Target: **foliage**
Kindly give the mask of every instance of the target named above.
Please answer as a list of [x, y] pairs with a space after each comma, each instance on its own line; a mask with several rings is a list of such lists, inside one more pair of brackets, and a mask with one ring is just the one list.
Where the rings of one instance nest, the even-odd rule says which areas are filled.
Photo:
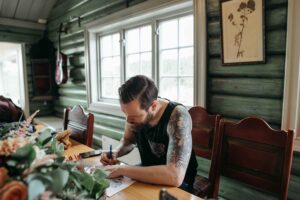
[[4, 167], [8, 170], [9, 180], [16, 180], [24, 182], [27, 186], [28, 194], [27, 200], [33, 200], [38, 199], [46, 193], [50, 195], [49, 199], [53, 198], [66, 199], [98, 199], [109, 185], [108, 181], [105, 178], [105, 174], [100, 170], [96, 170], [92, 175], [78, 170], [76, 163], [65, 162], [65, 159], [63, 155], [64, 150], [64, 146], [57, 141], [52, 135], [52, 131], [49, 129], [43, 129], [39, 135], [35, 139], [21, 147], [14, 153], [7, 157]]

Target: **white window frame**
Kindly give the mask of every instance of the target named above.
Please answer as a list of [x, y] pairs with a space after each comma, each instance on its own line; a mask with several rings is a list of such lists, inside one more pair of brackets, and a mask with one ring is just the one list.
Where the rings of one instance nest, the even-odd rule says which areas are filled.
[[300, 8], [300, 2], [297, 0], [289, 0], [288, 5], [288, 20], [287, 35], [286, 58], [285, 68], [284, 87], [282, 115], [282, 129], [286, 130], [289, 129], [294, 129], [295, 137], [300, 138], [300, 132], [299, 134], [300, 126], [300, 69], [299, 71], [300, 63], [300, 41], [298, 40], [298, 36], [300, 33], [300, 28], [297, 22], [300, 16], [300, 13], [296, 10]]
[[[112, 33], [118, 29], [121, 26], [128, 28], [146, 24], [156, 19], [164, 19], [164, 18], [178, 15], [178, 11], [185, 12], [193, 12], [192, 8], [194, 8], [194, 67], [194, 101], [196, 105], [205, 106], [206, 80], [206, 21], [205, 0], [151, 0], [128, 8], [90, 23], [85, 26], [85, 54], [86, 74], [87, 94], [88, 110], [118, 116], [124, 116], [120, 109], [119, 103], [115, 101], [99, 101], [98, 99], [100, 86], [98, 82], [97, 74], [98, 66], [98, 50], [97, 37], [106, 33]], [[152, 70], [154, 82], [157, 80], [157, 73], [155, 66]], [[121, 71], [121, 84], [124, 80], [125, 73]], [[157, 54], [153, 53], [152, 61], [155, 62]], [[153, 41], [152, 52], [156, 52], [154, 51], [156, 41]], [[153, 63], [153, 67], [158, 63]], [[98, 83], [97, 85], [91, 83]]]

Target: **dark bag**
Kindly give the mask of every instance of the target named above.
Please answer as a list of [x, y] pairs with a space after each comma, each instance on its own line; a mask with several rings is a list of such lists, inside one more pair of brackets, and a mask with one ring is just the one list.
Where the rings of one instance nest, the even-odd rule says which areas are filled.
[[5, 97], [1, 95], [0, 96], [0, 122], [13, 122], [21, 120], [19, 119], [23, 120], [24, 119], [23, 110], [19, 107], [14, 104], [11, 99]]

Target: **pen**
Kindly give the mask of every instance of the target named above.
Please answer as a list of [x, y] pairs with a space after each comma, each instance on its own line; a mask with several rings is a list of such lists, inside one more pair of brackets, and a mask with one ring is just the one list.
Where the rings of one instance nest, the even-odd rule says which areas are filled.
[[109, 159], [112, 159], [112, 145], [110, 143], [109, 154]]

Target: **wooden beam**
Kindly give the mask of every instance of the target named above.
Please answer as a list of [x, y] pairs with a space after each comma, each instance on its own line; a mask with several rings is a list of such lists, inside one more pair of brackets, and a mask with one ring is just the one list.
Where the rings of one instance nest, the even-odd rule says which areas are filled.
[[5, 25], [19, 27], [31, 29], [44, 30], [45, 30], [46, 27], [45, 24], [41, 24], [33, 22], [26, 21], [13, 19], [6, 18], [0, 17], [0, 25]]

